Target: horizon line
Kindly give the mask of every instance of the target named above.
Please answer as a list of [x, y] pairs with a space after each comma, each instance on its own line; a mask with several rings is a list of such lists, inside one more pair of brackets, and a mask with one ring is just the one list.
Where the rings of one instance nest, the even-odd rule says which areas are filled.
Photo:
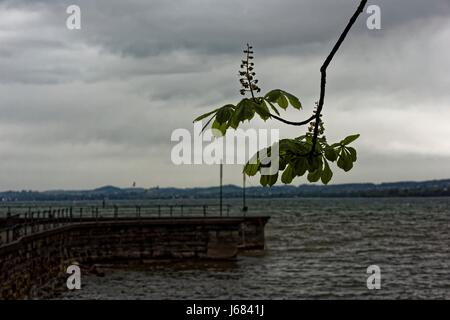
[[[0, 193], [13, 192], [43, 192], [66, 191], [93, 191], [104, 188], [116, 188], [121, 190], [132, 189], [140, 189], [149, 190], [158, 188], [159, 189], [200, 189], [219, 188], [219, 185], [205, 186], [198, 186], [180, 187], [168, 186], [160, 187], [159, 185], [155, 186], [148, 187], [138, 186], [121, 187], [107, 184], [99, 187], [83, 189], [62, 189], [64, 188], [54, 189], [41, 190], [25, 189], [15, 190], [11, 189], [7, 190], [0, 190]], [[450, 183], [450, 178], [446, 178], [444, 179], [418, 180], [404, 180], [389, 182], [365, 182], [343, 183], [335, 183], [326, 185], [318, 183], [287, 184], [277, 184], [272, 187], [297, 187], [304, 186], [327, 187], [334, 186], [357, 185], [363, 185], [367, 184], [374, 185], [395, 184], [404, 183], [421, 183], [443, 181], [449, 181]], [[239, 188], [243, 187], [235, 184], [226, 184], [222, 187], [228, 187], [230, 186]], [[259, 184], [255, 186], [247, 186], [246, 189], [255, 188], [265, 188]]]

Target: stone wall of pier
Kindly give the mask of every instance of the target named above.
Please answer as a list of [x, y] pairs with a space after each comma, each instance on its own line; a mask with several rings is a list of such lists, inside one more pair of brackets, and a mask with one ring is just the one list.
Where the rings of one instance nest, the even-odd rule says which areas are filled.
[[75, 262], [82, 264], [89, 264], [107, 262], [136, 262], [140, 263], [160, 259], [227, 259], [234, 258], [240, 250], [253, 249], [264, 250], [264, 227], [268, 219], [267, 217], [253, 218], [201, 218], [153, 219], [97, 221], [84, 220], [58, 228], [22, 237], [18, 240], [5, 246], [0, 246], [0, 299], [19, 299], [26, 298], [34, 288], [41, 286], [56, 278], [64, 279], [69, 275], [65, 274], [67, 267]]

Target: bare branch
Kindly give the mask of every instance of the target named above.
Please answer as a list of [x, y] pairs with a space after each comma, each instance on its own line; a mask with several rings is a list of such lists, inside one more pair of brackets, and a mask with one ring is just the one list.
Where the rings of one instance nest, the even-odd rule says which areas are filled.
[[303, 121], [299, 122], [294, 122], [286, 120], [273, 114], [270, 114], [271, 117], [279, 121], [289, 125], [298, 126], [302, 126], [308, 124], [313, 120], [317, 117], [316, 116], [315, 114], [309, 118]]
[[317, 142], [320, 121], [321, 111], [322, 111], [325, 99], [326, 79], [326, 74], [327, 68], [335, 55], [344, 41], [348, 33], [356, 21], [359, 16], [363, 11], [366, 4], [367, 4], [367, 0], [362, 0], [358, 7], [353, 15], [328, 56], [324, 62], [320, 69], [321, 74], [320, 97], [315, 116], [316, 119], [315, 124], [313, 136], [313, 143], [311, 151], [312, 155], [315, 149]]

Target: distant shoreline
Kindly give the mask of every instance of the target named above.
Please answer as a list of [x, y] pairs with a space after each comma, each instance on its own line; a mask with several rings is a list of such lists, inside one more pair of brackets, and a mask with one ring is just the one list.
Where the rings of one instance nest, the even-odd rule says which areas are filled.
[[[286, 185], [269, 188], [259, 187], [248, 187], [245, 192], [247, 198], [345, 198], [428, 197], [450, 197], [450, 179], [418, 182], [401, 182], [374, 184], [370, 183], [348, 184], [331, 185], [327, 186], [306, 184], [297, 186]], [[6, 203], [11, 202], [50, 201], [78, 201], [151, 200], [190, 199], [214, 199], [219, 198], [219, 187], [187, 188], [161, 188], [157, 187], [149, 188], [122, 188], [111, 186], [105, 186], [91, 190], [79, 190], [73, 191], [69, 190], [33, 191], [10, 191], [0, 192], [0, 202]], [[233, 185], [224, 185], [223, 190], [223, 199], [242, 198], [243, 191], [241, 187]]]

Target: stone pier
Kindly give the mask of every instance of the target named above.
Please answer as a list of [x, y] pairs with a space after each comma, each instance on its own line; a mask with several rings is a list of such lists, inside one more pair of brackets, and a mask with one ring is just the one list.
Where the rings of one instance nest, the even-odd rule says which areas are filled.
[[104, 219], [100, 221], [85, 219], [53, 229], [24, 236], [16, 241], [0, 246], [0, 299], [25, 299], [33, 288], [41, 286], [56, 277], [64, 275], [67, 267], [75, 261], [83, 264], [124, 262], [125, 261], [143, 263], [160, 259], [232, 259], [242, 250], [265, 250], [264, 229], [269, 217], [206, 217], [204, 218], [176, 218]]

